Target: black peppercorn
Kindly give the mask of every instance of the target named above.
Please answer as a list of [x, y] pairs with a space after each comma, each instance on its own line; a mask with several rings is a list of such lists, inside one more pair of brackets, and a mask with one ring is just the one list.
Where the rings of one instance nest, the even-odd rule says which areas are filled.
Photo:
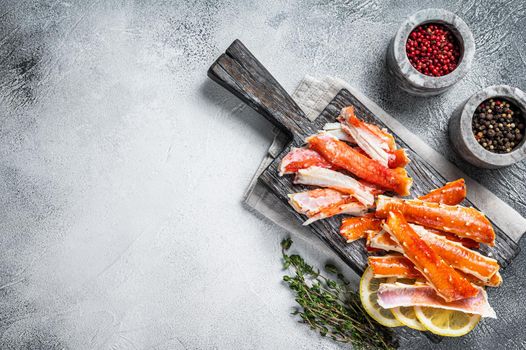
[[525, 127], [524, 117], [518, 107], [511, 102], [500, 98], [492, 98], [481, 103], [477, 108], [473, 116], [472, 125], [473, 133], [478, 143], [484, 148], [492, 152], [499, 153], [509, 153], [517, 146], [524, 137]]

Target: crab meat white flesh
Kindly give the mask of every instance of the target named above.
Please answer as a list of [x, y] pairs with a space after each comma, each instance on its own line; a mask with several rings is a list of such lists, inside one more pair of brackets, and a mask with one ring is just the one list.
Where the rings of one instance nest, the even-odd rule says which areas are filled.
[[343, 193], [329, 188], [317, 189], [288, 195], [291, 206], [299, 213], [310, 216], [317, 213], [321, 210], [328, 207], [342, 202], [348, 199], [349, 195]]
[[496, 318], [496, 313], [489, 304], [486, 293], [483, 288], [478, 287], [479, 293], [473, 297], [468, 298], [451, 302], [447, 302], [437, 294], [433, 287], [429, 285], [421, 283], [410, 285], [396, 282], [398, 283], [386, 283], [380, 284], [378, 291], [378, 302], [381, 307], [387, 309], [398, 307], [420, 306], [437, 308], [460, 311], [462, 312], [481, 315], [483, 317]]
[[368, 129], [361, 126], [356, 126], [348, 122], [347, 109], [343, 109], [340, 120], [342, 130], [353, 138], [358, 146], [370, 157], [376, 160], [385, 167], [389, 167], [390, 148], [389, 144], [383, 139], [379, 137]]
[[324, 131], [328, 134], [342, 141], [344, 141], [348, 142], [352, 144], [356, 144], [355, 140], [350, 134], [345, 132], [342, 128], [342, 127], [341, 123], [326, 123], [323, 128]]
[[306, 169], [302, 169], [298, 171], [294, 181], [294, 183], [299, 184], [330, 188], [349, 194], [356, 198], [361, 203], [370, 208], [374, 203], [374, 198], [373, 189], [364, 185], [352, 177], [345, 175], [336, 171], [314, 166]]

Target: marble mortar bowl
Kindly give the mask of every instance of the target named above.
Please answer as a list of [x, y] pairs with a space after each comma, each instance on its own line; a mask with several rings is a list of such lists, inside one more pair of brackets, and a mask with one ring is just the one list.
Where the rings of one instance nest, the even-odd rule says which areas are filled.
[[485, 149], [476, 141], [472, 128], [472, 118], [477, 107], [484, 101], [491, 98], [502, 98], [507, 100], [516, 105], [521, 111], [521, 117], [526, 120], [526, 94], [519, 89], [505, 85], [494, 85], [486, 88], [471, 96], [464, 105], [459, 108], [454, 113], [449, 122], [449, 135], [451, 143], [461, 157], [473, 165], [483, 168], [498, 168], [508, 166], [520, 161], [526, 158], [526, 138], [525, 136], [517, 146], [509, 153], [501, 154], [492, 152]]
[[[459, 17], [453, 13], [442, 9], [425, 9], [417, 12], [407, 18], [401, 25], [396, 34], [391, 41], [387, 53], [387, 66], [389, 71], [394, 78], [401, 89], [411, 94], [419, 96], [431, 96], [441, 94], [450, 88], [464, 77], [471, 68], [472, 62], [475, 52], [475, 42], [472, 34], [466, 23]], [[409, 35], [416, 27], [428, 23], [435, 23], [444, 25], [451, 31], [456, 38], [460, 46], [460, 52], [461, 54], [459, 64], [454, 71], [446, 75], [439, 77], [428, 76], [421, 73], [413, 67], [408, 58], [406, 52], [406, 45]]]

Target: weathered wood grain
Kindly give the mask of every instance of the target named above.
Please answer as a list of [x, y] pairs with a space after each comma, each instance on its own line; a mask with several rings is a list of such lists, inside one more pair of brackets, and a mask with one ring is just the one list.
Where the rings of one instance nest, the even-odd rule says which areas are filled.
[[230, 46], [212, 65], [208, 71], [208, 76], [230, 91], [271, 122], [293, 137], [298, 137], [305, 132], [303, 125], [308, 120], [302, 110], [266, 69], [248, 50], [240, 41], [236, 40]]

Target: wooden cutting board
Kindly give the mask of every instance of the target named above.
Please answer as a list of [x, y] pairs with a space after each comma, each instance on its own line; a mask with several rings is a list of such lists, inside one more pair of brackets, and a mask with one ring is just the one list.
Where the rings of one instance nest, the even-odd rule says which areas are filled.
[[[307, 187], [292, 184], [292, 175], [278, 176], [278, 168], [281, 160], [292, 147], [299, 147], [305, 144], [305, 138], [321, 129], [326, 122], [334, 122], [343, 107], [353, 105], [359, 118], [387, 129], [394, 136], [399, 147], [406, 148], [411, 162], [406, 168], [413, 181], [411, 197], [417, 197], [445, 184], [445, 178], [421, 157], [348, 91], [342, 89], [314, 122], [308, 120], [304, 113], [283, 88], [239, 40], [235, 40], [230, 46], [212, 65], [208, 72], [209, 77], [233, 93], [250, 106], [289, 135], [290, 142], [261, 175], [260, 179], [283, 201], [288, 203], [287, 194], [303, 191]], [[312, 232], [336, 252], [346, 264], [360, 275], [367, 266], [367, 253], [361, 240], [348, 244], [339, 234], [341, 216], [315, 222], [309, 226]], [[482, 247], [480, 251], [497, 259], [504, 269], [519, 252], [519, 247], [504, 231], [494, 224], [497, 237], [495, 247]], [[307, 218], [297, 213], [288, 205], [296, 219], [302, 222]], [[462, 205], [474, 206], [468, 199]]]

